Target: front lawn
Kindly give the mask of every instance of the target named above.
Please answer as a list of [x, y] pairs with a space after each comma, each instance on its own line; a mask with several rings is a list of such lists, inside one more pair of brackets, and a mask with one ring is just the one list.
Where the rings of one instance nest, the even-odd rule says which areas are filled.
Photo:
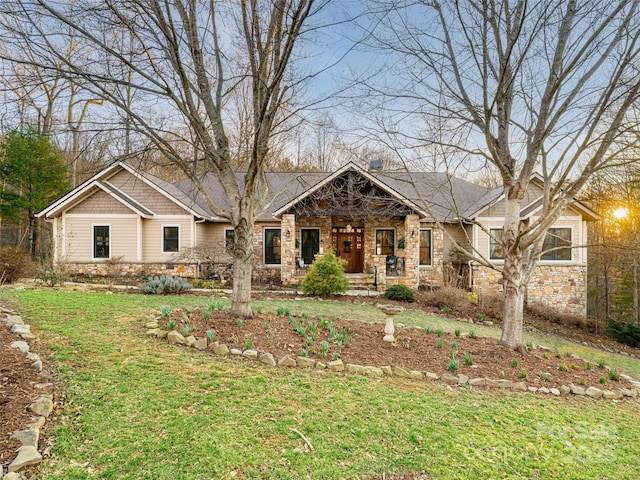
[[[637, 467], [640, 463], [640, 404], [634, 401], [598, 401], [572, 397], [563, 398], [447, 387], [436, 384], [385, 378], [380, 380], [357, 376], [270, 368], [246, 361], [222, 360], [145, 337], [139, 318], [160, 305], [200, 306], [209, 299], [202, 297], [168, 297], [43, 290], [5, 290], [0, 291], [0, 298], [15, 301], [25, 320], [46, 344], [60, 373], [58, 393], [64, 405], [57, 428], [46, 431], [53, 439], [52, 455], [39, 470], [43, 479], [181, 479], [251, 478], [256, 479], [379, 479], [396, 473], [425, 471], [431, 478], [637, 478]], [[314, 301], [289, 301], [293, 313], [315, 313], [381, 320], [383, 315], [373, 307]], [[440, 322], [422, 314], [404, 313], [404, 323]], [[283, 301], [257, 301], [261, 309], [275, 310]], [[638, 372], [637, 361], [624, 358]]]

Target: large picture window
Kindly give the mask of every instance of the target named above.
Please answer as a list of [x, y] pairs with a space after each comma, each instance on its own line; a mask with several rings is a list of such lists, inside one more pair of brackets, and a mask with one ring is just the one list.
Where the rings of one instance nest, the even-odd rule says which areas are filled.
[[395, 231], [391, 229], [386, 230], [376, 230], [376, 254], [390, 256], [394, 255], [395, 237]]
[[93, 226], [93, 257], [97, 259], [106, 259], [110, 258], [110, 226], [106, 225], [102, 225], [98, 226]]
[[265, 264], [274, 265], [281, 263], [281, 229], [264, 229], [264, 260]]
[[432, 234], [431, 230], [425, 230], [420, 230], [420, 265], [432, 265], [432, 253], [431, 244]]
[[163, 253], [175, 253], [179, 251], [179, 226], [163, 226]]
[[504, 258], [503, 233], [503, 229], [490, 229], [490, 259], [495, 260], [503, 260]]
[[541, 260], [564, 261], [571, 261], [571, 247], [572, 239], [571, 228], [550, 228], [547, 233], [543, 245], [543, 253], [540, 258]]

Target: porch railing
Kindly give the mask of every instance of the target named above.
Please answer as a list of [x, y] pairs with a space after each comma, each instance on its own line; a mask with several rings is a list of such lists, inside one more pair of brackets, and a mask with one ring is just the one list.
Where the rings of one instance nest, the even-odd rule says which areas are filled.
[[405, 262], [403, 257], [393, 256], [387, 256], [386, 261], [386, 276], [405, 276]]

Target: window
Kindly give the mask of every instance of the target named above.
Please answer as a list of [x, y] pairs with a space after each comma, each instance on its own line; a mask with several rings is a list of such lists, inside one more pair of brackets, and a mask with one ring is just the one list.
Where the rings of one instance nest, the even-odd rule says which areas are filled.
[[431, 230], [420, 230], [420, 265], [431, 265], [432, 261], [431, 250]]
[[233, 229], [226, 229], [225, 232], [225, 241], [224, 245], [226, 253], [232, 254], [235, 242], [235, 233]]
[[110, 226], [93, 226], [93, 258], [110, 258]]
[[281, 263], [281, 229], [264, 229], [264, 250], [265, 264], [269, 264], [273, 265]]
[[395, 230], [376, 230], [376, 254], [390, 256], [394, 255], [395, 239]]
[[305, 265], [310, 265], [314, 260], [315, 256], [319, 251], [319, 242], [320, 233], [318, 229], [302, 229], [301, 232], [301, 257]]
[[504, 247], [502, 242], [503, 240], [503, 229], [490, 229], [490, 259], [496, 260], [500, 260], [504, 259]]
[[179, 227], [175, 226], [163, 226], [163, 253], [174, 253], [179, 251]]
[[571, 261], [571, 248], [562, 248], [571, 246], [571, 228], [550, 228], [547, 233], [543, 245], [543, 253], [540, 258], [541, 260], [564, 261]]

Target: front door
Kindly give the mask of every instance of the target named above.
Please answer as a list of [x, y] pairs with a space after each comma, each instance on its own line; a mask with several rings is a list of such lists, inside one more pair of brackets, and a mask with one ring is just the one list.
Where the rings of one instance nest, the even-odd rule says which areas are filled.
[[337, 256], [345, 260], [345, 273], [363, 273], [364, 253], [363, 244], [363, 235], [362, 228], [354, 228], [351, 232], [346, 232], [344, 228], [334, 228], [335, 232], [332, 236], [333, 247], [336, 252]]

